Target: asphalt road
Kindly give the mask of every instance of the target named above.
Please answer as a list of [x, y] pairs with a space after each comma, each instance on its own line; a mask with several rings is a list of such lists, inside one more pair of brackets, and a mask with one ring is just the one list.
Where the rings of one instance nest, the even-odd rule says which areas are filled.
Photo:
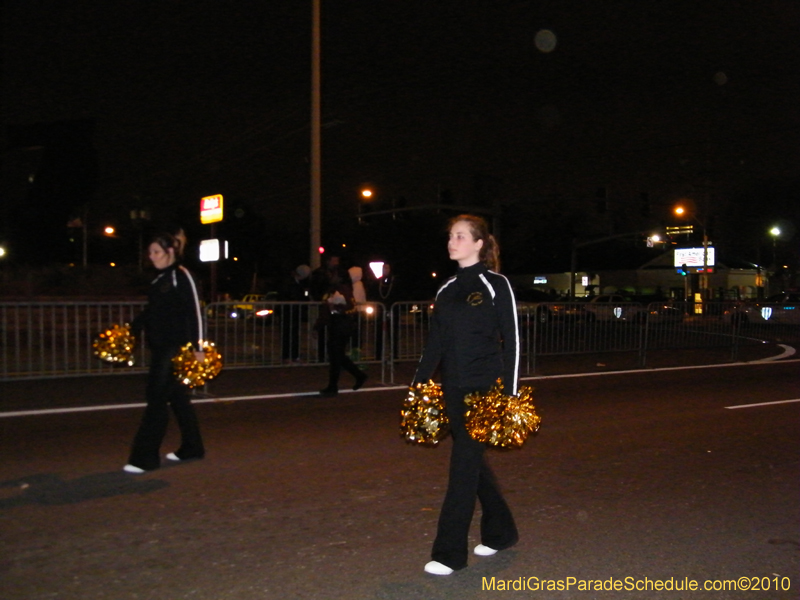
[[[120, 472], [142, 409], [137, 407], [58, 414], [0, 417], [0, 596], [4, 599], [195, 599], [199, 600], [489, 598], [800, 598], [800, 362], [791, 362], [546, 377], [531, 380], [544, 425], [520, 451], [492, 452], [490, 457], [518, 522], [522, 540], [516, 547], [489, 558], [472, 557], [470, 567], [444, 578], [424, 574], [446, 479], [449, 441], [434, 450], [406, 445], [398, 436], [398, 410], [403, 391], [378, 387], [329, 399], [302, 396], [211, 402], [197, 405], [209, 455], [203, 461], [168, 467], [139, 477]], [[37, 407], [43, 399], [84, 394], [87, 405], [140, 395], [141, 379], [111, 378], [19, 383], [2, 388], [19, 408], [26, 393]], [[768, 591], [702, 591], [706, 582], [712, 587], [770, 587]], [[676, 589], [696, 582], [700, 591], [652, 591], [662, 581]], [[163, 452], [174, 450], [177, 439], [174, 423]], [[592, 591], [580, 588], [616, 586], [617, 591]]]

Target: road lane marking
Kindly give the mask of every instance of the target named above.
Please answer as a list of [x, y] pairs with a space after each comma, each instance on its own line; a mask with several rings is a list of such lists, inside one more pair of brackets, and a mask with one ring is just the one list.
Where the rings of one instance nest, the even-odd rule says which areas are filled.
[[131, 408], [146, 408], [146, 403], [133, 403], [129, 404], [103, 405], [66, 408], [41, 409], [18, 411], [0, 412], [0, 418], [19, 417], [23, 416], [48, 415], [74, 413], [108, 410], [126, 409]]
[[[789, 359], [780, 363], [761, 360], [748, 362], [726, 363], [707, 365], [698, 365], [644, 369], [636, 369], [587, 373], [561, 374], [557, 375], [520, 377], [520, 382], [542, 380], [581, 378], [586, 377], [637, 374], [671, 371], [734, 367], [764, 364], [782, 364], [796, 362], [800, 362], [796, 359]], [[32, 416], [38, 416], [136, 408], [140, 409], [146, 407], [146, 403], [131, 403], [125, 404], [87, 406], [0, 412], [0, 418], [6, 418]], [[262, 394], [242, 396], [199, 398], [192, 398], [192, 404], [229, 403], [242, 401], [265, 400], [299, 397], [319, 397], [319, 392], [290, 392], [274, 394]], [[378, 387], [362, 388], [358, 391], [342, 390], [339, 394], [346, 394], [403, 390], [408, 390], [409, 385], [392, 385]], [[763, 404], [753, 404], [729, 407], [724, 407], [731, 409], [760, 406]], [[800, 402], [799, 399], [774, 402], [781, 403]], [[762, 403], [766, 405], [772, 403]]]
[[765, 362], [782, 360], [795, 355], [797, 350], [794, 347], [783, 344], [777, 344], [777, 346], [783, 349], [781, 354], [756, 360], [751, 362]]
[[724, 407], [727, 409], [736, 409], [757, 407], [775, 405], [780, 404], [795, 403], [800, 402], [800, 399], [791, 399], [789, 400], [785, 400], [768, 402], [749, 404], [743, 405], [739, 405]]

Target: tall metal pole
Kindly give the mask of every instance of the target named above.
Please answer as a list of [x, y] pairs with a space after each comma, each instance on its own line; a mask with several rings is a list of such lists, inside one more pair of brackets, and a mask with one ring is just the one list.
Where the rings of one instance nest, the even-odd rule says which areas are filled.
[[710, 299], [708, 291], [709, 287], [708, 268], [709, 267], [708, 260], [708, 248], [709, 242], [705, 222], [701, 223], [703, 227], [703, 244], [704, 254], [703, 275], [701, 278], [701, 289], [703, 302]]
[[577, 260], [578, 244], [577, 239], [573, 238], [571, 248], [570, 273], [570, 286], [569, 301], [575, 301], [576, 281]]
[[312, 98], [311, 107], [311, 171], [310, 176], [311, 184], [310, 221], [310, 250], [309, 263], [312, 269], [319, 267], [320, 261], [319, 248], [321, 244], [321, 114], [320, 85], [320, 6], [321, 0], [312, 0], [312, 77], [311, 94]]
[[88, 265], [88, 204], [84, 204], [84, 208], [82, 226], [82, 232], [83, 236], [82, 243], [82, 265], [84, 270], [86, 270]]

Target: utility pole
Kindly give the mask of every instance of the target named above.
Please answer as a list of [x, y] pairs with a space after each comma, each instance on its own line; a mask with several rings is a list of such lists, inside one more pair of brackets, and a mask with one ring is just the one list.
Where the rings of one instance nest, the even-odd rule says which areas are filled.
[[311, 171], [310, 176], [311, 184], [310, 219], [310, 249], [309, 264], [313, 270], [320, 266], [319, 248], [321, 244], [321, 140], [320, 57], [320, 6], [321, 0], [312, 0], [312, 49], [311, 116]]

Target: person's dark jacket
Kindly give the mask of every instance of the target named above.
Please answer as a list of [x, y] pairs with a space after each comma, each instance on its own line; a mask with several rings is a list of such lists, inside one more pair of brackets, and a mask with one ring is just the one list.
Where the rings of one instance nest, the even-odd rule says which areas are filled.
[[143, 330], [148, 344], [151, 348], [181, 347], [191, 341], [198, 349], [198, 343], [202, 338], [202, 315], [195, 281], [187, 268], [174, 264], [159, 272], [149, 287], [147, 308], [135, 318], [132, 329], [135, 335]]
[[515, 298], [510, 284], [506, 277], [489, 270], [481, 263], [461, 269], [438, 290], [434, 305], [427, 342], [414, 379], [414, 383], [427, 382], [441, 363], [443, 384], [479, 391], [487, 391], [498, 378], [502, 378], [505, 394], [514, 395], [518, 390], [519, 340]]

